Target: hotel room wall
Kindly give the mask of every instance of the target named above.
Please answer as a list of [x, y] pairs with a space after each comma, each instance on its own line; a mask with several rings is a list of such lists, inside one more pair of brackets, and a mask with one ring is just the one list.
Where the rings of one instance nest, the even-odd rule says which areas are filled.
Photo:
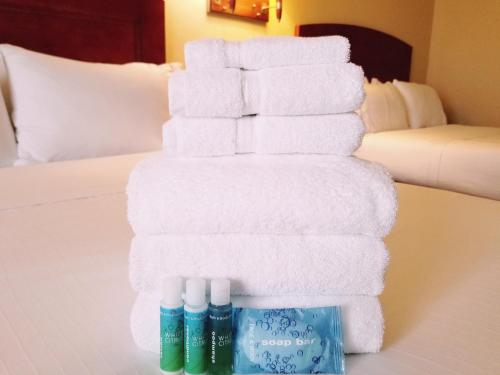
[[499, 47], [500, 31], [500, 0], [483, 0], [479, 1], [461, 0], [436, 0], [434, 14], [427, 82], [438, 90], [441, 97], [450, 122], [471, 125], [500, 127], [500, 51]]
[[[228, 39], [239, 39], [267, 35], [293, 35], [295, 26], [299, 24], [316, 23], [346, 23], [369, 27], [385, 32], [400, 38], [413, 46], [413, 58], [411, 79], [418, 82], [425, 82], [431, 34], [434, 0], [379, 0], [375, 1], [359, 0], [284, 0], [283, 19], [278, 23], [273, 9], [270, 15], [270, 20], [267, 24], [256, 21], [249, 21], [239, 18], [214, 14], [207, 15], [206, 10], [207, 5], [206, 0], [166, 0], [166, 29], [167, 61], [183, 61], [183, 46], [185, 42], [196, 38], [221, 37]], [[275, 5], [275, 0], [271, 0], [271, 6]]]

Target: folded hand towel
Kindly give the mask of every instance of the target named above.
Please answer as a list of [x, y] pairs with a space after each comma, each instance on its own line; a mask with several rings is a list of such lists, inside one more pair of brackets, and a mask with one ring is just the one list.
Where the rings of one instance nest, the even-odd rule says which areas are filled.
[[160, 288], [162, 279], [166, 276], [182, 275], [186, 277], [203, 277], [207, 279], [224, 278], [231, 278], [231, 294], [259, 296], [274, 295], [379, 295], [384, 288], [384, 275], [389, 256], [382, 240], [366, 236], [319, 236], [241, 235], [232, 234], [228, 235], [216, 235], [178, 236], [172, 235], [138, 236], [133, 239], [129, 261], [129, 273], [132, 286], [136, 292]]
[[221, 118], [197, 118], [173, 117], [163, 126], [164, 148], [169, 155], [191, 157], [232, 155], [242, 153], [273, 154], [328, 154], [350, 156], [360, 145], [364, 132], [364, 124], [358, 115], [354, 113], [311, 116], [245, 116], [239, 119]]
[[[232, 297], [232, 301], [235, 307], [272, 308], [341, 306], [344, 343], [344, 353], [368, 353], [380, 351], [382, 345], [384, 328], [384, 321], [380, 303], [377, 297], [357, 296], [348, 297], [336, 296], [290, 296], [286, 297]], [[132, 335], [137, 346], [143, 350], [159, 353], [159, 338], [160, 334], [159, 323], [159, 316], [160, 296], [158, 292], [152, 293], [140, 293], [137, 298], [131, 314], [131, 327]]]
[[309, 115], [343, 113], [354, 111], [360, 106], [364, 98], [364, 73], [360, 67], [351, 63], [343, 64], [293, 66], [277, 68], [270, 68], [257, 71], [242, 71], [234, 68], [176, 72], [169, 78], [169, 108], [171, 114], [189, 117], [223, 117], [236, 118], [246, 115], [256, 114], [284, 116], [289, 115]]
[[253, 134], [254, 126], [251, 117], [242, 117], [241, 119], [223, 118], [199, 118], [173, 117], [163, 125], [163, 147], [165, 153], [174, 157], [195, 157], [214, 156], [235, 155], [240, 149], [247, 148], [250, 153], [254, 147], [252, 138], [244, 137], [238, 138], [238, 126], [242, 128], [244, 126], [250, 130], [245, 134]]
[[381, 166], [351, 157], [304, 155], [265, 156], [255, 155], [242, 155], [234, 157], [172, 159], [160, 153], [139, 163], [131, 174], [128, 186], [128, 218], [136, 234], [224, 234], [228, 233], [259, 234], [361, 234], [383, 237], [390, 231], [395, 219], [397, 204], [396, 194], [391, 178]]
[[171, 115], [183, 115], [193, 117], [242, 117], [245, 105], [242, 87], [242, 80], [245, 75], [238, 69], [218, 69], [207, 71], [191, 71], [193, 72], [180, 71], [175, 73], [170, 76], [168, 86], [169, 110]]
[[310, 37], [306, 38], [285, 36], [256, 38], [238, 42], [225, 41], [221, 39], [207, 39], [188, 42], [185, 46], [184, 53], [187, 69], [206, 69], [232, 67], [253, 70], [258, 70], [271, 67], [294, 65], [329, 64], [339, 62], [348, 62], [350, 57], [350, 45], [347, 38], [340, 36]]

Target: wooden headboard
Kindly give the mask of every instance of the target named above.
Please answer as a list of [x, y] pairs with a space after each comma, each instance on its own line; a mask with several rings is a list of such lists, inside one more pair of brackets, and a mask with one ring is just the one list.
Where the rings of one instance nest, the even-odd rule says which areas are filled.
[[405, 42], [391, 35], [372, 29], [360, 26], [341, 24], [309, 24], [296, 26], [296, 35], [308, 37], [316, 36], [337, 35], [341, 35], [346, 37], [350, 40], [351, 46], [351, 61], [363, 67], [365, 74], [369, 79], [375, 77], [383, 81], [388, 81], [395, 79], [409, 81], [410, 77], [412, 51], [412, 47]]
[[0, 0], [0, 43], [9, 43], [37, 51], [59, 56], [86, 61], [114, 63], [122, 63], [134, 61], [157, 63], [165, 63], [164, 6], [164, 0]]

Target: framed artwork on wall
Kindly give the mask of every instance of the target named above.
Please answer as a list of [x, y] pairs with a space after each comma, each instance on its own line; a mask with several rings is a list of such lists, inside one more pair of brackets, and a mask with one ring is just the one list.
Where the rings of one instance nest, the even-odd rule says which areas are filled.
[[232, 15], [265, 22], [268, 22], [269, 18], [269, 0], [208, 0], [207, 8], [209, 13], [216, 13]]

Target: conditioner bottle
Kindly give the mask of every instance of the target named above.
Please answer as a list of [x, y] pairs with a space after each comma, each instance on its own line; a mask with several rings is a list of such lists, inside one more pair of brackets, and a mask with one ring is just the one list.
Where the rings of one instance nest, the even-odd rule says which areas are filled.
[[184, 370], [187, 375], [196, 375], [205, 374], [207, 371], [208, 353], [207, 338], [208, 329], [207, 324], [207, 318], [206, 287], [206, 283], [204, 279], [196, 278], [188, 280], [186, 284], [186, 303], [184, 307], [185, 331], [184, 354]]

